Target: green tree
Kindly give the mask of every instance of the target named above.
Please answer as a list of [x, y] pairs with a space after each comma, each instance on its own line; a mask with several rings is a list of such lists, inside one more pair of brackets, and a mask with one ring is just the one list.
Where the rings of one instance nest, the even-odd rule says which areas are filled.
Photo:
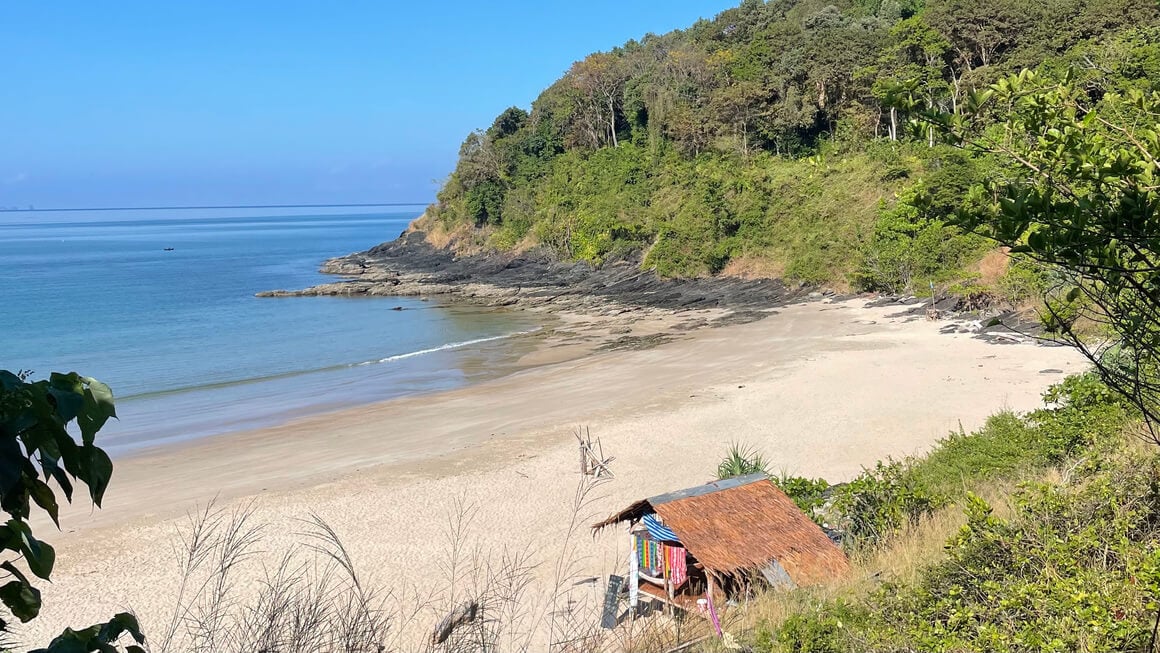
[[[53, 374], [46, 380], [30, 382], [23, 376], [0, 369], [0, 506], [10, 519], [0, 527], [0, 550], [7, 555], [0, 568], [8, 580], [0, 589], [0, 600], [12, 616], [24, 623], [36, 618], [41, 608], [41, 596], [30, 576], [49, 581], [55, 562], [54, 548], [34, 535], [28, 523], [33, 503], [41, 509], [59, 526], [59, 504], [50, 480], [63, 493], [65, 500], [71, 503], [76, 482], [83, 484], [94, 505], [100, 506], [114, 469], [108, 455], [94, 443], [96, 434], [115, 413], [112, 392], [101, 382], [75, 374]], [[134, 616], [122, 613], [108, 622], [77, 631], [69, 629], [52, 641], [44, 653], [98, 652], [114, 653], [121, 636], [128, 635], [139, 644], [145, 643]], [[82, 438], [78, 444], [67, 428], [74, 422]], [[9, 633], [12, 627], [8, 620], [0, 618], [0, 633]], [[143, 653], [141, 646], [127, 646], [128, 653]]]
[[1090, 88], [1076, 84], [1070, 76], [1058, 81], [1025, 70], [970, 96], [964, 115], [928, 114], [926, 119], [939, 126], [951, 141], [965, 148], [995, 156], [1007, 164], [1007, 173], [976, 189], [981, 202], [959, 215], [960, 223], [1040, 263], [1061, 271], [1062, 281], [1050, 289], [1044, 301], [1052, 327], [1092, 362], [1104, 381], [1141, 410], [1156, 442], [1160, 443], [1160, 293], [1160, 93], [1135, 89], [1093, 97]]

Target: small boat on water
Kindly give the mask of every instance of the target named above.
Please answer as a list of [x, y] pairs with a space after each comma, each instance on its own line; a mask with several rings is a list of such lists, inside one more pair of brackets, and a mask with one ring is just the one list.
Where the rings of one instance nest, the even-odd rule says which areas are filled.
[[164, 251], [174, 251], [175, 248], [171, 247], [168, 247], [164, 248]]

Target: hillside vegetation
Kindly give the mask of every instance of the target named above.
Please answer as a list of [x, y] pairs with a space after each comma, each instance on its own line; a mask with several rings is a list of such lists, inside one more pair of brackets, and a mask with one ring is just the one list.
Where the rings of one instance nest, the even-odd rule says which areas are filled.
[[[1093, 375], [1081, 375], [1055, 386], [1043, 397], [1050, 407], [1022, 416], [998, 413], [978, 432], [953, 434], [924, 457], [882, 463], [836, 491], [826, 514], [846, 530], [857, 571], [828, 588], [769, 593], [757, 599], [734, 626], [755, 650], [769, 653], [893, 651], [1149, 651], [1160, 598], [1160, 537], [1157, 489], [1160, 482], [1160, 458], [1124, 433], [1139, 424], [1130, 408]], [[775, 478], [801, 504], [822, 505], [815, 499], [824, 482]]]
[[980, 283], [1015, 300], [1034, 291], [1033, 269], [1001, 282], [1007, 261], [979, 264], [993, 245], [947, 225], [970, 188], [1005, 172], [994, 160], [939, 143], [932, 129], [908, 129], [913, 112], [900, 109], [894, 90], [904, 80], [918, 81], [922, 108], [957, 114], [973, 91], [1027, 66], [1058, 77], [1075, 67], [1100, 89], [1151, 88], [1160, 80], [1160, 12], [1153, 0], [855, 0], [745, 0], [740, 6], [681, 31], [649, 36], [577, 62], [533, 103], [530, 112], [513, 106], [464, 141], [457, 165], [420, 227], [455, 238], [459, 244], [501, 250], [545, 247], [558, 257], [599, 263], [632, 255], [662, 276], [696, 276], [723, 272], [776, 277], [857, 289], [915, 291], [946, 282]]

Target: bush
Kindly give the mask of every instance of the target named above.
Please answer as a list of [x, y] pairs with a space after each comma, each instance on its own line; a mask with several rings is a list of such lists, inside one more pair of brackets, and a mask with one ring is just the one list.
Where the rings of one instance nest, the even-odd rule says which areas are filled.
[[801, 510], [812, 517], [817, 518], [816, 511], [823, 506], [826, 500], [826, 493], [830, 486], [826, 480], [819, 478], [813, 479], [782, 474], [780, 477], [774, 477], [770, 480], [791, 498]]
[[929, 205], [930, 201], [925, 186], [919, 183], [903, 194], [895, 205], [881, 204], [872, 233], [863, 248], [861, 265], [855, 277], [858, 286], [864, 290], [898, 293], [923, 292], [929, 285], [962, 275], [962, 266], [974, 255], [979, 254], [983, 244], [979, 237], [966, 234], [944, 222]]
[[890, 647], [917, 650], [995, 651], [1116, 651], [1143, 650], [1150, 633], [1160, 586], [1160, 559], [1156, 489], [1160, 480], [1160, 460], [1151, 455], [1119, 461], [1105, 460], [1107, 468], [1070, 483], [1028, 485], [1015, 496], [1016, 516], [1011, 519], [996, 518], [987, 504], [974, 496], [967, 505], [967, 523], [948, 544], [946, 559], [927, 570], [920, 582], [910, 587], [885, 587], [872, 600], [881, 611], [881, 622], [875, 625], [875, 638], [890, 643]]
[[717, 471], [717, 479], [722, 480], [758, 473], [769, 475], [767, 470], [768, 464], [764, 457], [752, 447], [735, 442], [731, 446], [726, 456], [719, 464]]
[[997, 289], [1001, 296], [1013, 304], [1020, 304], [1025, 302], [1040, 301], [1049, 287], [1048, 274], [1043, 267], [1024, 257], [1018, 255], [1011, 257], [1011, 263], [1005, 273], [999, 280]]
[[837, 525], [846, 535], [850, 543], [857, 547], [873, 546], [907, 525], [916, 525], [920, 519], [947, 503], [947, 498], [933, 493], [919, 480], [911, 463], [896, 461], [879, 462], [874, 469], [865, 471], [851, 482], [841, 487], [836, 493], [833, 508], [839, 516]]
[[839, 600], [814, 612], [790, 615], [776, 632], [776, 640], [771, 640], [767, 635], [765, 642], [758, 641], [758, 650], [774, 650], [789, 653], [841, 653], [850, 649], [846, 641], [848, 629], [866, 618], [864, 611], [855, 606]]

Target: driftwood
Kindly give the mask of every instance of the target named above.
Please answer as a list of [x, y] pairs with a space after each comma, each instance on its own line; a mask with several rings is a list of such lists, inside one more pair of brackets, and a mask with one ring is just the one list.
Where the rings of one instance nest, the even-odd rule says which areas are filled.
[[474, 622], [477, 617], [479, 609], [478, 603], [474, 601], [467, 601], [445, 616], [436, 626], [431, 639], [433, 645], [441, 644], [448, 639], [456, 628], [462, 625]]
[[579, 443], [580, 461], [580, 475], [600, 477], [604, 476], [613, 477], [610, 464], [614, 459], [610, 457], [604, 457], [600, 440], [593, 441], [589, 430], [585, 427], [584, 431], [578, 430], [574, 433]]

